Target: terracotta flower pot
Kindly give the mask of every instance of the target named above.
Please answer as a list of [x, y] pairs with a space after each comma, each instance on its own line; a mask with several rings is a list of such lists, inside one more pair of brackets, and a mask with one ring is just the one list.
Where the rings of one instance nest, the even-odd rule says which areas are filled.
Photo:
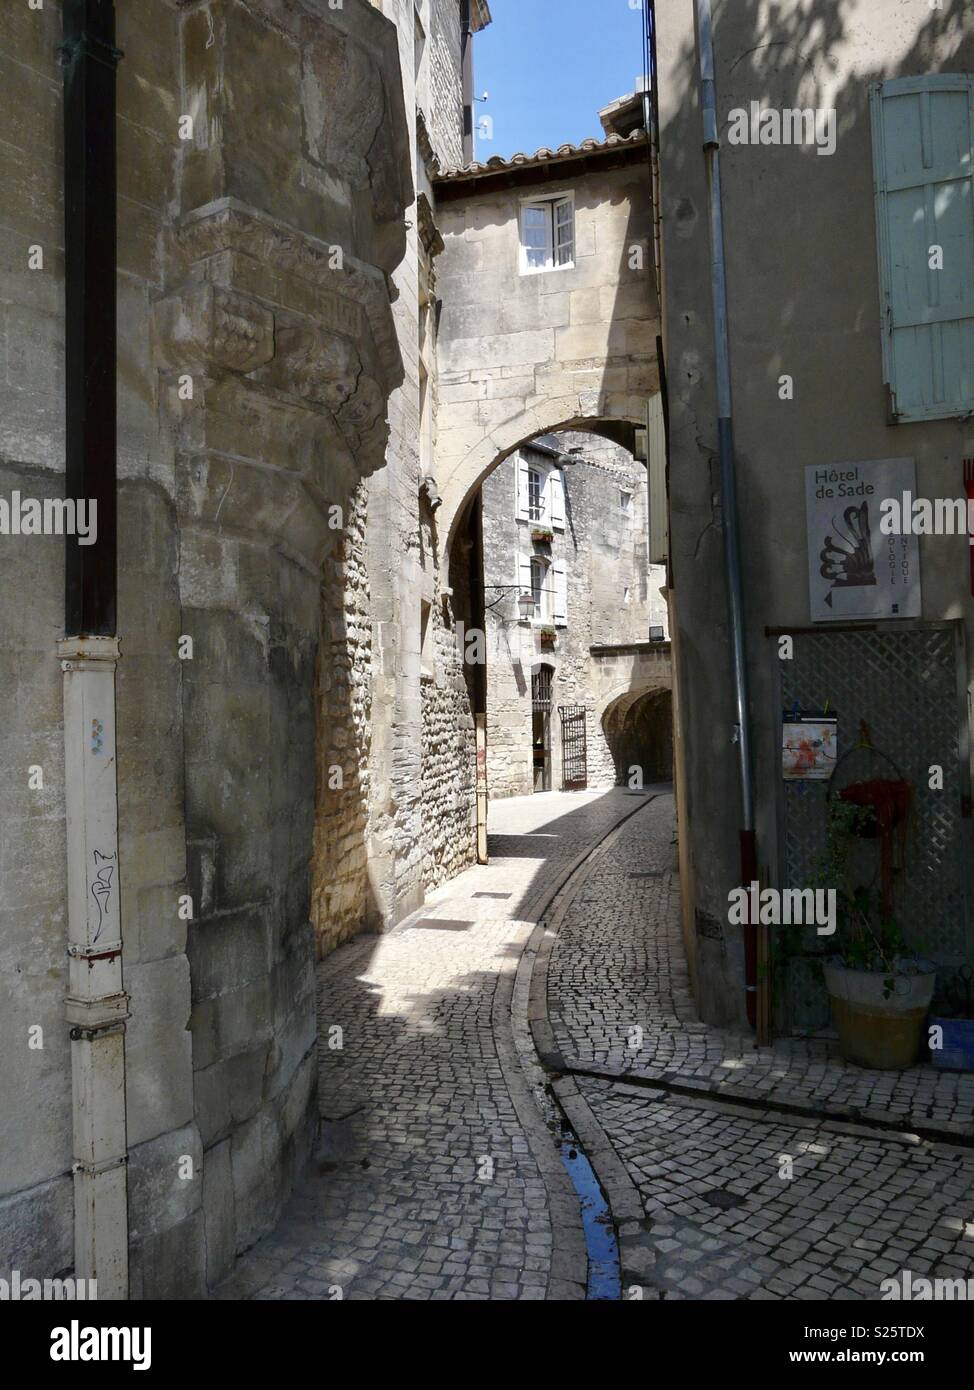
[[[843, 1056], [857, 1065], [882, 1070], [900, 1070], [913, 1065], [918, 1058], [924, 1021], [932, 999], [935, 982], [935, 967], [928, 961], [911, 962], [895, 971], [868, 971], [850, 968], [835, 958], [824, 965], [824, 975]], [[884, 997], [891, 978], [894, 986], [888, 998]]]

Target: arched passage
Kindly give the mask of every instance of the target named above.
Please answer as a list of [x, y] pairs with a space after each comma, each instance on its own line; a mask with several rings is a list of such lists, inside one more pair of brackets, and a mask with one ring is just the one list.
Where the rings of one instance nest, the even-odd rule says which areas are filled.
[[602, 716], [601, 727], [612, 758], [617, 784], [646, 785], [653, 782], [672, 781], [673, 774], [672, 690], [663, 688], [630, 691], [619, 696], [608, 705]]
[[[439, 525], [449, 551], [486, 478], [508, 457], [537, 438], [575, 431], [603, 435], [632, 448], [636, 430], [645, 426], [645, 397], [601, 397], [589, 404], [588, 414], [584, 397], [572, 397], [540, 402], [532, 409], [520, 411], [495, 429], [485, 432], [474, 446], [461, 455], [449, 458], [444, 451], [438, 466], [443, 504]], [[658, 384], [647, 394], [652, 395], [658, 388]]]

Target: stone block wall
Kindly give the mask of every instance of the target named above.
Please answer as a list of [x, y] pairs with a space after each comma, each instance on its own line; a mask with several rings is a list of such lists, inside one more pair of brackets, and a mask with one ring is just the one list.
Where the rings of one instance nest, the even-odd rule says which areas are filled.
[[441, 167], [455, 167], [463, 163], [463, 106], [461, 52], [461, 9], [459, 0], [425, 0], [424, 9], [430, 20], [427, 84], [427, 90], [420, 93], [420, 106], [427, 118], [431, 141]]
[[[189, 7], [146, 0], [119, 10], [119, 516], [118, 786], [123, 973], [132, 1008], [126, 1036], [131, 1295], [192, 1298], [217, 1282], [276, 1218], [314, 1133], [315, 956], [312, 899], [325, 946], [360, 924], [367, 900], [365, 798], [373, 622], [362, 479], [386, 464], [386, 400], [404, 374], [386, 279], [404, 255], [404, 210], [410, 199], [409, 146], [394, 29], [364, 0], [334, 10], [326, 1], [218, 0]], [[0, 1037], [10, 1063], [0, 1079], [0, 1262], [41, 1278], [72, 1267], [71, 1061], [63, 1010], [66, 935], [63, 734], [56, 641], [63, 633], [63, 540], [0, 536], [0, 577], [9, 600], [0, 613], [1, 764], [5, 773], [0, 848]], [[0, 49], [8, 96], [0, 120], [5, 209], [0, 244], [0, 317], [7, 352], [0, 390], [0, 490], [58, 497], [63, 487], [63, 263], [59, 6], [16, 5], [0, 12]], [[323, 765], [341, 761], [347, 798], [338, 818], [315, 773], [320, 724]], [[415, 525], [416, 477], [395, 483]], [[43, 249], [43, 269], [28, 269], [30, 247]], [[28, 789], [29, 767], [42, 768], [43, 787]], [[27, 1048], [32, 1026], [41, 1027], [44, 1047]], [[181, 140], [180, 117], [193, 114], [193, 132]], [[329, 680], [319, 681], [321, 635]]]
[[[411, 193], [395, 31], [370, 6], [286, 8], [213, 0], [182, 19], [183, 107], [200, 113], [181, 167], [181, 213], [173, 230], [168, 285], [154, 317], [157, 362], [167, 387], [165, 422], [177, 439], [177, 506], [184, 562], [179, 575], [183, 630], [194, 639], [194, 658], [184, 666], [186, 821], [195, 914], [189, 937], [196, 1114], [202, 1141], [209, 1283], [272, 1224], [309, 1150], [315, 1123], [315, 923], [321, 950], [359, 927], [367, 901], [365, 821], [372, 630], [368, 607], [364, 477], [383, 467], [387, 442], [386, 401], [403, 376], [386, 279], [404, 252], [403, 213]], [[186, 370], [195, 371], [193, 400], [184, 403], [172, 386]], [[239, 94], [258, 90], [275, 106], [274, 122]], [[343, 796], [336, 807], [327, 780], [333, 766], [342, 767]]]
[[[442, 528], [447, 535], [497, 461], [526, 439], [604, 419], [643, 423], [647, 396], [659, 389], [655, 349], [659, 325], [654, 278], [651, 193], [645, 149], [634, 143], [625, 166], [601, 168], [594, 159], [584, 170], [556, 164], [484, 177], [469, 191], [465, 181], [433, 180], [445, 249], [438, 262], [438, 284], [443, 303], [438, 350], [440, 377], [437, 450], [443, 506]], [[521, 200], [558, 191], [575, 194], [575, 261], [572, 267], [536, 274], [520, 274], [519, 212]]]
[[[165, 0], [148, 0], [119, 14], [119, 45], [127, 54], [118, 74], [119, 121], [118, 318], [123, 355], [118, 376], [119, 622], [122, 655], [117, 674], [119, 829], [124, 980], [132, 1002], [126, 1042], [132, 1292], [155, 1298], [172, 1291], [176, 1268], [185, 1297], [201, 1291], [204, 1279], [201, 1180], [179, 1181], [176, 1157], [201, 1155], [194, 1111], [186, 925], [177, 915], [177, 898], [186, 889], [179, 598], [173, 445], [159, 429], [157, 380], [149, 353], [149, 304], [159, 295], [164, 273], [159, 234], [175, 191], [175, 122], [179, 107], [177, 16]], [[0, 1266], [50, 1278], [73, 1267], [71, 1060], [63, 1001], [67, 983], [62, 679], [54, 642], [64, 634], [63, 539], [51, 536], [0, 539], [0, 582], [7, 600], [0, 613], [0, 684], [5, 714], [0, 740], [4, 790], [0, 810], [0, 1040], [7, 1062], [0, 1077]], [[0, 389], [0, 494], [44, 498], [64, 495], [64, 380], [61, 13], [57, 4], [35, 10], [19, 4], [1, 7], [0, 62], [5, 98], [0, 116], [4, 201], [0, 250], [0, 301], [5, 367]], [[42, 769], [43, 787], [28, 789], [30, 765]], [[44, 263], [29, 269], [30, 247], [42, 251]], [[32, 1026], [43, 1046], [27, 1047]]]
[[[543, 552], [530, 543], [530, 525], [516, 520], [516, 459], [508, 458], [483, 482], [485, 575], [488, 610], [488, 786], [491, 796], [521, 795], [533, 790], [531, 688], [532, 674], [541, 663], [553, 669], [551, 728], [552, 789], [562, 785], [562, 730], [559, 705], [582, 705], [586, 710], [588, 781], [591, 787], [610, 786], [616, 782], [616, 766], [601, 723], [604, 699], [601, 663], [591, 655], [592, 644], [644, 642], [661, 602], [658, 591], [665, 578], [661, 567], [646, 565], [646, 469], [627, 450], [598, 435], [575, 431], [544, 439], [573, 460], [564, 467], [566, 525]], [[517, 591], [503, 593], [503, 587], [518, 584], [517, 554], [538, 552], [566, 566], [568, 601], [567, 626], [557, 628], [555, 649], [541, 649], [530, 625], [518, 621]], [[623, 491], [631, 498], [628, 511], [620, 505]]]

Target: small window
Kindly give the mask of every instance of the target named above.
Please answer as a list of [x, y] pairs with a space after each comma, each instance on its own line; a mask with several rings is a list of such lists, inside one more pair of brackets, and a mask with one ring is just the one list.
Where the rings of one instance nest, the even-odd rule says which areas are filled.
[[527, 471], [528, 491], [528, 515], [530, 521], [542, 521], [544, 514], [542, 484], [541, 473], [536, 469], [530, 467]]
[[521, 272], [528, 273], [571, 267], [574, 263], [575, 236], [573, 198], [563, 197], [521, 205]]
[[632, 493], [624, 490], [620, 492], [620, 506], [623, 513], [627, 515], [631, 515], [632, 507]]
[[424, 600], [421, 603], [421, 631], [420, 636], [421, 658], [421, 679], [435, 679], [435, 664], [433, 643], [434, 633], [432, 621], [432, 604]]
[[548, 588], [547, 584], [548, 570], [548, 565], [546, 561], [537, 557], [532, 557], [530, 564], [531, 578], [531, 591], [534, 604], [533, 618], [537, 622], [545, 623], [550, 622], [550, 605], [548, 601]]

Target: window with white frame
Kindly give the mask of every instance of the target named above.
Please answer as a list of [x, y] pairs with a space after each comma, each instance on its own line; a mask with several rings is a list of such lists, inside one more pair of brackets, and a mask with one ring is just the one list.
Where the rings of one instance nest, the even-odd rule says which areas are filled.
[[537, 626], [567, 627], [568, 602], [566, 565], [562, 560], [521, 552], [517, 558], [518, 587], [521, 594], [528, 595], [532, 598], [531, 612], [522, 615], [522, 620]]
[[516, 455], [516, 516], [519, 521], [542, 525], [558, 531], [565, 529], [565, 487], [564, 476], [555, 459], [543, 457], [540, 453], [525, 449]]
[[533, 617], [536, 622], [550, 622], [551, 610], [549, 599], [548, 576], [549, 565], [545, 559], [533, 556], [530, 560], [531, 592], [534, 605]]
[[532, 521], [541, 521], [545, 519], [545, 513], [543, 503], [543, 485], [541, 472], [535, 468], [527, 468], [528, 507], [528, 519]]
[[572, 195], [524, 202], [521, 207], [521, 273], [533, 273], [570, 267], [574, 265], [575, 247], [574, 204]]

